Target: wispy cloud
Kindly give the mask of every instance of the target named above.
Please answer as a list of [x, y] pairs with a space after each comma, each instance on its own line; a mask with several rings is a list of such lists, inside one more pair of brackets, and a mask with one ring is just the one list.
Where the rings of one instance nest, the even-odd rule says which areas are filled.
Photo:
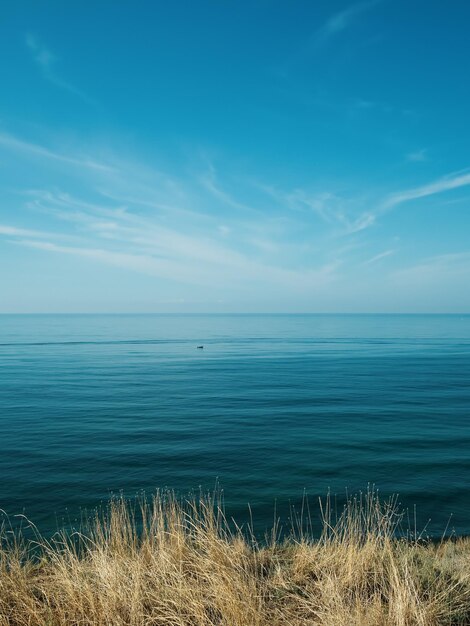
[[[268, 285], [274, 288], [282, 288], [291, 291], [300, 291], [307, 286], [318, 288], [335, 279], [338, 263], [328, 263], [318, 268], [304, 271], [298, 271], [257, 263], [245, 257], [213, 248], [202, 255], [195, 250], [194, 243], [192, 250], [186, 250], [186, 255], [172, 247], [170, 251], [161, 247], [157, 254], [158, 242], [151, 237], [143, 238], [131, 238], [127, 243], [138, 244], [140, 252], [112, 250], [101, 247], [77, 246], [65, 245], [45, 240], [30, 239], [19, 236], [16, 240], [16, 244], [52, 253], [71, 255], [89, 259], [107, 265], [169, 280], [186, 285], [216, 288], [226, 287], [229, 282], [231, 290], [243, 290], [254, 285]], [[121, 236], [120, 240], [121, 248], [125, 241]]]
[[395, 250], [391, 249], [378, 254], [369, 259], [363, 263], [363, 266], [366, 266], [374, 264], [379, 261], [394, 254]]
[[[89, 259], [120, 268], [163, 278], [167, 278], [184, 283], [188, 283], [188, 267], [183, 263], [164, 258], [160, 258], [147, 254], [138, 254], [126, 252], [120, 252], [99, 248], [71, 246], [60, 245], [46, 241], [19, 239], [18, 243], [25, 246], [49, 252], [71, 255]], [[191, 276], [194, 283], [207, 286], [209, 278], [204, 280], [200, 267], [193, 267]]]
[[38, 42], [31, 34], [26, 34], [26, 43], [27, 47], [32, 51], [33, 58], [37, 64], [43, 71], [47, 73], [51, 72], [55, 57], [47, 48], [40, 44]]
[[438, 284], [445, 285], [447, 279], [466, 278], [470, 275], [470, 252], [465, 251], [458, 253], [443, 254], [426, 258], [415, 263], [405, 268], [400, 269], [393, 272], [392, 276], [398, 283], [417, 286], [423, 286], [427, 284], [436, 285]]
[[369, 1], [356, 3], [339, 12], [334, 14], [314, 33], [313, 40], [313, 44], [317, 46], [325, 44], [333, 37], [350, 27], [358, 17], [361, 14], [371, 9], [378, 4], [382, 0], [371, 0]]
[[[152, 254], [174, 258], [183, 257], [192, 261], [217, 262], [222, 265], [226, 264], [235, 264], [243, 259], [226, 246], [218, 243], [232, 231], [227, 225], [219, 226], [219, 215], [209, 216], [195, 210], [171, 211], [165, 204], [138, 202], [128, 204], [128, 198], [126, 194], [120, 199], [118, 188], [110, 201], [109, 196], [98, 193], [93, 202], [86, 201], [70, 194], [55, 190], [33, 189], [26, 192], [28, 209], [49, 215], [86, 233], [95, 238], [116, 242], [128, 249], [145, 250]], [[132, 180], [127, 179], [128, 184], [132, 186]]]
[[[407, 202], [470, 184], [470, 172], [461, 171], [424, 185], [371, 200], [369, 192], [348, 195], [338, 187], [329, 191], [298, 187], [284, 190], [277, 184], [267, 184], [232, 176], [226, 169], [205, 163], [202, 177], [199, 168], [183, 175], [153, 170], [147, 163], [129, 162], [108, 150], [106, 162], [32, 143], [10, 135], [0, 134], [0, 146], [24, 161], [26, 171], [39, 167], [40, 180], [46, 166], [50, 176], [44, 188], [23, 189], [21, 211], [35, 214], [34, 224], [47, 224], [43, 231], [28, 226], [23, 213], [20, 226], [10, 221], [0, 224], [0, 237], [21, 246], [47, 254], [68, 256], [157, 278], [183, 286], [186, 294], [193, 287], [193, 295], [199, 287], [230, 294], [275, 293], [280, 289], [289, 294], [315, 293], [334, 284], [343, 285], [350, 272], [365, 272], [396, 252], [385, 241], [381, 252], [377, 253], [379, 242], [369, 231], [387, 211]], [[443, 257], [418, 264], [406, 271], [410, 281], [421, 272], [427, 276], [434, 267], [439, 271], [454, 272], [467, 260]]]
[[382, 206], [382, 210], [388, 210], [396, 206], [409, 201], [442, 193], [454, 189], [470, 185], [470, 172], [460, 173], [452, 174], [425, 185], [392, 194], [386, 199]]
[[95, 105], [96, 103], [88, 95], [71, 83], [61, 78], [57, 73], [55, 69], [57, 58], [52, 52], [35, 37], [31, 34], [27, 34], [25, 40], [27, 46], [31, 53], [34, 61], [40, 70], [45, 79], [61, 89], [65, 90], [78, 97], [83, 101], [89, 104]]
[[38, 238], [46, 238], [51, 236], [51, 234], [46, 232], [40, 231], [9, 226], [10, 225], [0, 224], [0, 235], [15, 237]]
[[427, 150], [424, 148], [411, 152], [406, 155], [406, 160], [412, 162], [424, 162], [428, 160], [428, 157]]
[[82, 168], [104, 172], [110, 172], [115, 171], [114, 167], [110, 165], [102, 163], [86, 157], [82, 157], [72, 156], [58, 152], [53, 151], [40, 145], [23, 141], [11, 135], [0, 133], [0, 144], [8, 148], [22, 153], [28, 156], [37, 156], [75, 166]]
[[[297, 65], [309, 60], [313, 56], [328, 44], [332, 40], [351, 27], [359, 20], [360, 16], [370, 10], [375, 6], [383, 2], [383, 0], [366, 0], [351, 5], [343, 10], [333, 14], [322, 24], [315, 29], [306, 40], [301, 43], [291, 53], [275, 70], [276, 75], [284, 79], [288, 78], [291, 69]], [[332, 99], [326, 98], [321, 93], [313, 98], [313, 101], [322, 106], [326, 106], [338, 108], [338, 104], [337, 99]], [[308, 99], [312, 100], [310, 86]], [[367, 106], [369, 102], [365, 100], [361, 101]], [[292, 95], [292, 88], [289, 88], [289, 95]], [[305, 95], [301, 97], [305, 100]], [[372, 106], [376, 106], [371, 101]]]
[[216, 198], [226, 205], [238, 210], [245, 211], [250, 213], [255, 211], [254, 207], [249, 206], [233, 197], [228, 192], [221, 188], [218, 182], [215, 167], [210, 163], [207, 171], [199, 178], [201, 185]]
[[[9, 225], [0, 229], [0, 235], [22, 246], [52, 254], [73, 256], [186, 285], [231, 291], [239, 293], [246, 291], [250, 285], [273, 290], [282, 287], [290, 292], [317, 288], [336, 280], [339, 261], [319, 258], [305, 265], [300, 246], [287, 240], [285, 228], [292, 226], [284, 217], [281, 224], [271, 216], [247, 204], [225, 188], [212, 165], [202, 177], [196, 173], [182, 179], [156, 171], [144, 164], [126, 162], [112, 155], [106, 163], [58, 151], [5, 134], [0, 136], [0, 145], [22, 158], [41, 157], [33, 162], [43, 168], [45, 159], [51, 172], [56, 164], [60, 164], [79, 174], [80, 195], [76, 194], [77, 182], [74, 175], [73, 192], [51, 186], [21, 191], [26, 200], [23, 206], [53, 226], [53, 234]], [[63, 167], [57, 169], [59, 186]]]
[[295, 211], [308, 211], [318, 216], [324, 222], [338, 229], [339, 234], [352, 234], [368, 228], [375, 222], [375, 216], [372, 212], [359, 210], [354, 205], [358, 203], [345, 199], [332, 192], [309, 193], [302, 189], [298, 189], [288, 192], [284, 192], [273, 186], [265, 185], [258, 185], [260, 189], [271, 196], [281, 205]]
[[258, 185], [264, 192], [275, 198], [278, 203], [294, 211], [309, 211], [318, 216], [323, 221], [336, 229], [338, 235], [352, 235], [373, 227], [383, 215], [399, 206], [408, 202], [470, 185], [470, 173], [467, 169], [440, 178], [428, 184], [390, 194], [383, 199], [351, 198], [344, 198], [332, 192], [309, 193], [301, 189], [296, 189], [289, 192], [281, 191], [277, 187], [268, 185]]

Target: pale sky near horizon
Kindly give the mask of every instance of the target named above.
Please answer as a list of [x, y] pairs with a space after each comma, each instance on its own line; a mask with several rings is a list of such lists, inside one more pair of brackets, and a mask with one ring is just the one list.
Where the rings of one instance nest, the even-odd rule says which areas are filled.
[[468, 80], [470, 4], [466, 2], [366, 0], [354, 3], [341, 1], [215, 0], [160, 2], [52, 1], [7, 0], [0, 9], [0, 192], [0, 312], [470, 312], [470, 84]]

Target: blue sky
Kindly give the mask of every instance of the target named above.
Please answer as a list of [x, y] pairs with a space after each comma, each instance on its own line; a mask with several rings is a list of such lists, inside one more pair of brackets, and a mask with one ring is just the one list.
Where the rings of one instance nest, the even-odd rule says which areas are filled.
[[463, 2], [379, 0], [356, 2], [193, 0], [168, 2], [6, 1], [0, 10], [0, 243], [0, 312], [470, 312], [470, 84], [468, 77], [470, 4]]

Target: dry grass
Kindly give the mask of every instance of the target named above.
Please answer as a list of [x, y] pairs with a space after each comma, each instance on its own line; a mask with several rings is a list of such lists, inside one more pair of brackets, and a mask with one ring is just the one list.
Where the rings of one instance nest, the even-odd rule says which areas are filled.
[[394, 538], [398, 518], [394, 502], [381, 504], [373, 491], [362, 498], [350, 500], [339, 519], [333, 522], [328, 502], [322, 508], [324, 532], [318, 541], [310, 541], [300, 533], [284, 541], [276, 539], [258, 544], [252, 536], [237, 530], [231, 531], [218, 504], [207, 497], [182, 504], [169, 494], [162, 494], [133, 508], [121, 500], [111, 501], [108, 511], [81, 533], [58, 535], [51, 541], [28, 542], [4, 526], [0, 559], [0, 626], [152, 625], [179, 626], [284, 626], [317, 625], [328, 626], [417, 625], [421, 626], [470, 624], [470, 541], [462, 539], [433, 544]]

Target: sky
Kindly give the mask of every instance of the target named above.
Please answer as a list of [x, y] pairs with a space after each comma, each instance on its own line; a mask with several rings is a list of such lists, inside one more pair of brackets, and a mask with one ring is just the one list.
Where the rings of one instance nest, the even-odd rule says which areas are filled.
[[58, 1], [5, 0], [0, 11], [0, 313], [209, 312], [470, 313], [470, 82], [468, 78], [470, 4], [461, 0], [366, 0], [357, 2], [281, 0]]

